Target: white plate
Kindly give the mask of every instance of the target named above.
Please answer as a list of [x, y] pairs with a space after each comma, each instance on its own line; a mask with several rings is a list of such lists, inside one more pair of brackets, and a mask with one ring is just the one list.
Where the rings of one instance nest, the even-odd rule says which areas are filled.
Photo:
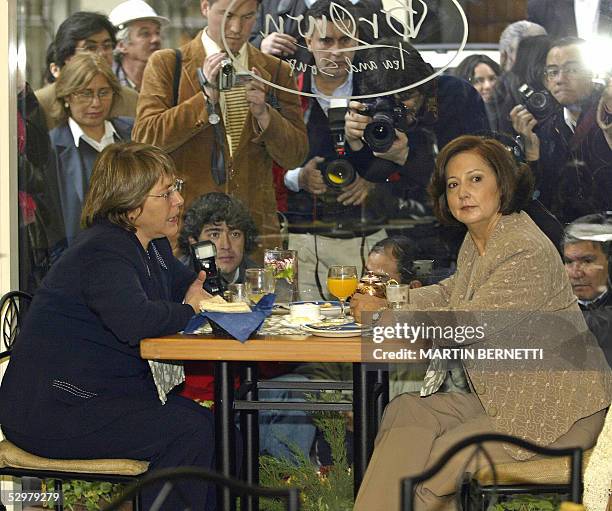
[[[328, 301], [306, 300], [304, 301], [292, 302], [292, 304], [299, 304], [312, 303], [320, 306], [320, 311], [323, 316], [328, 317], [337, 317], [341, 312], [341, 307], [338, 301], [334, 301], [332, 300]], [[331, 306], [326, 307], [322, 306], [325, 304], [331, 304]], [[345, 305], [346, 310], [350, 309], [349, 305]]]
[[332, 338], [340, 338], [353, 337], [360, 336], [362, 331], [360, 327], [353, 328], [344, 330], [337, 330], [323, 329], [313, 328], [305, 325], [302, 326], [302, 330], [312, 335], [316, 336]]
[[[312, 323], [312, 320], [308, 320], [297, 322], [292, 321], [289, 315], [288, 317], [284, 318], [280, 321], [282, 325], [286, 326], [291, 327], [299, 328], [308, 323]], [[325, 319], [322, 315], [315, 321], [321, 321]]]

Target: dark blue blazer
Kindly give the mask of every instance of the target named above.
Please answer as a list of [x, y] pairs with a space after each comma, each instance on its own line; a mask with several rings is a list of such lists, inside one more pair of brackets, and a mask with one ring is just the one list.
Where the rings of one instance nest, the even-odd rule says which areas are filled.
[[[75, 237], [80, 230], [80, 216], [86, 190], [86, 183], [82, 182], [85, 175], [88, 180], [91, 175], [94, 163], [98, 153], [94, 151], [87, 152], [82, 159], [67, 121], [49, 132], [51, 143], [54, 153], [50, 160], [49, 171], [56, 179], [60, 195], [60, 199], [67, 240], [69, 245], [73, 242]], [[124, 117], [117, 117], [110, 120], [122, 141], [131, 141], [131, 132], [134, 122], [134, 118]]]
[[37, 292], [16, 342], [0, 390], [0, 424], [4, 427], [39, 439], [68, 438], [93, 432], [116, 420], [127, 412], [160, 405], [147, 360], [140, 359], [139, 343], [142, 338], [168, 335], [182, 330], [193, 314], [191, 306], [181, 303], [187, 289], [197, 276], [173, 257], [169, 242], [165, 238], [154, 240], [146, 252], [133, 233], [107, 221], [101, 221], [80, 234], [72, 245], [53, 266]]

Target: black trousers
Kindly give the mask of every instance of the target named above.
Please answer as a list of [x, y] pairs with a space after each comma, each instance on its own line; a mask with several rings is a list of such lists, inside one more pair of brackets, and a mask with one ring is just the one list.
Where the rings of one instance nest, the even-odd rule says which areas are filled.
[[[125, 458], [150, 461], [150, 471], [168, 467], [191, 466], [214, 470], [214, 418], [209, 410], [186, 398], [171, 393], [165, 405], [148, 401], [149, 405], [144, 407], [136, 406], [134, 411], [126, 413], [121, 419], [105, 426], [100, 430], [77, 437], [50, 440], [25, 436], [15, 431], [3, 429], [5, 436], [18, 447], [37, 455], [50, 458], [69, 459], [108, 458]], [[215, 511], [215, 487], [199, 481], [187, 481], [177, 485], [180, 494], [174, 490], [168, 497], [162, 510], [172, 511], [182, 510], [189, 505], [192, 510]], [[160, 485], [146, 490], [142, 495], [143, 509], [148, 510], [161, 489]], [[53, 436], [53, 425], [49, 423], [49, 436]]]

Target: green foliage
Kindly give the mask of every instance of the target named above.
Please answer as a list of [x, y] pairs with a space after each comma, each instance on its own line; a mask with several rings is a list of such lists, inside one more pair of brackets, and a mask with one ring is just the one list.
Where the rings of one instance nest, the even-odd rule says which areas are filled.
[[[267, 456], [260, 456], [260, 484], [264, 486], [285, 488], [289, 486], [300, 488], [303, 511], [350, 511], [353, 507], [353, 479], [351, 470], [348, 464], [345, 444], [346, 426], [343, 415], [337, 412], [313, 412], [313, 421], [322, 432], [331, 449], [333, 465], [320, 470], [293, 444], [287, 444], [294, 455], [295, 461]], [[279, 511], [283, 509], [281, 502], [262, 498], [260, 505], [262, 511]], [[321, 394], [316, 398], [321, 401], [336, 402], [341, 400], [341, 393], [330, 392]]]
[[561, 502], [561, 498], [558, 494], [546, 495], [519, 495], [511, 497], [507, 500], [497, 503], [489, 508], [489, 511], [554, 511], [558, 510]]
[[[99, 510], [102, 503], [106, 504], [123, 491], [123, 485], [107, 482], [95, 481], [91, 482], [78, 480], [68, 480], [62, 482], [63, 502], [65, 509], [72, 511], [84, 508], [88, 511], [95, 511]], [[53, 480], [46, 480], [44, 484], [49, 491], [53, 491]], [[45, 503], [45, 507], [53, 507], [53, 503]]]

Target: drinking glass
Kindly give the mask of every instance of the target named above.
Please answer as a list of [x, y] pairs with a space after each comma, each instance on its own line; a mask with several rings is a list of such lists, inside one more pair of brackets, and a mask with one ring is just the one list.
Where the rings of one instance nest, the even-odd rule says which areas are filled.
[[340, 318], [345, 320], [345, 300], [355, 292], [358, 284], [357, 271], [355, 266], [334, 265], [336, 266], [330, 266], [328, 271], [327, 286], [330, 293], [336, 297], [337, 297], [341, 305], [341, 313]]
[[386, 285], [386, 296], [388, 304], [391, 309], [400, 309], [404, 306], [409, 303], [409, 284], [398, 284], [392, 283]]
[[274, 276], [271, 270], [260, 268], [253, 268], [245, 270], [245, 287], [248, 299], [254, 304], [257, 304], [264, 295], [274, 292], [275, 286]]

